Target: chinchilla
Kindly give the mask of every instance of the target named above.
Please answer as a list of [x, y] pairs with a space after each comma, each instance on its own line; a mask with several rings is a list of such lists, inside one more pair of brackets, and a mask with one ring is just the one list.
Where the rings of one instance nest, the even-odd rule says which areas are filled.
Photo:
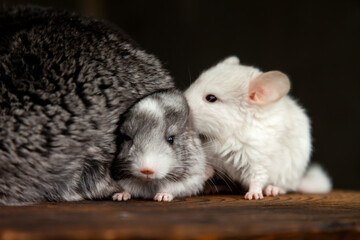
[[174, 88], [173, 80], [155, 57], [145, 52], [117, 27], [107, 22], [65, 11], [48, 8], [26, 7], [15, 7], [4, 10], [0, 14], [0, 196], [0, 204], [9, 205], [23, 205], [48, 201], [68, 201], [108, 197], [121, 190], [111, 176], [110, 167], [119, 150], [116, 141], [121, 115], [140, 99], [155, 92]]

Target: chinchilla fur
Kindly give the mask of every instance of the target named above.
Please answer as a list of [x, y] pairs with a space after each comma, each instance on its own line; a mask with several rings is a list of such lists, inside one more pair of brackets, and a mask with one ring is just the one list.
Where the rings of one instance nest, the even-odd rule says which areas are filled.
[[110, 176], [110, 167], [117, 151], [116, 134], [121, 115], [138, 100], [154, 92], [174, 88], [173, 80], [154, 56], [148, 54], [142, 50], [118, 28], [106, 22], [60, 10], [31, 7], [16, 7], [0, 12], [0, 192], [0, 204], [9, 205], [22, 205], [47, 201], [67, 201], [108, 197], [118, 190], [118, 186]]

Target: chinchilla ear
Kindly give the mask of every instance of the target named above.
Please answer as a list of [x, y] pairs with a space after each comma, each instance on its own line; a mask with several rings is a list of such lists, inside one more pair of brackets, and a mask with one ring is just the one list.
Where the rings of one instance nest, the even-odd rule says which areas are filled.
[[290, 82], [287, 76], [281, 72], [277, 71], [271, 71], [264, 73], [254, 79], [250, 82], [249, 93], [249, 98], [250, 102], [259, 105], [263, 105], [275, 102], [279, 100], [283, 97], [289, 92], [290, 88]]
[[236, 56], [231, 56], [225, 59], [221, 62], [220, 63], [235, 65], [241, 64], [240, 63], [240, 61], [238, 57]]

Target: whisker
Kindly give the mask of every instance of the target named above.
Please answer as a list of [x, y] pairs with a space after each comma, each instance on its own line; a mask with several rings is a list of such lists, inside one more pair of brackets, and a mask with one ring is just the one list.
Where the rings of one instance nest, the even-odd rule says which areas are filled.
[[192, 82], [191, 74], [189, 64], [187, 67], [189, 78], [189, 86], [191, 86]]
[[217, 192], [218, 194], [219, 191], [215, 183], [212, 179], [208, 179], [208, 182], [211, 184], [209, 184], [212, 189], [214, 187], [215, 188], [215, 192]]
[[218, 176], [221, 180], [225, 181], [224, 182], [233, 194], [233, 192], [234, 192], [230, 184], [228, 183], [234, 184], [234, 180], [225, 172], [227, 171], [218, 166], [215, 166], [210, 163], [208, 163], [208, 166], [210, 166], [214, 168], [217, 174], [215, 175]]

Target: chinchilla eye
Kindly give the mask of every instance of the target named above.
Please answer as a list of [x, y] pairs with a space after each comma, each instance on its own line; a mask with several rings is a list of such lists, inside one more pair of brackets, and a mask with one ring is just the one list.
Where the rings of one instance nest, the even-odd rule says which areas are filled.
[[213, 95], [210, 94], [206, 96], [206, 100], [211, 103], [216, 102], [217, 101], [217, 97]]
[[171, 136], [167, 138], [167, 141], [172, 145], [174, 142], [174, 136]]
[[124, 133], [123, 138], [125, 141], [130, 141], [133, 139], [131, 137], [125, 134]]

